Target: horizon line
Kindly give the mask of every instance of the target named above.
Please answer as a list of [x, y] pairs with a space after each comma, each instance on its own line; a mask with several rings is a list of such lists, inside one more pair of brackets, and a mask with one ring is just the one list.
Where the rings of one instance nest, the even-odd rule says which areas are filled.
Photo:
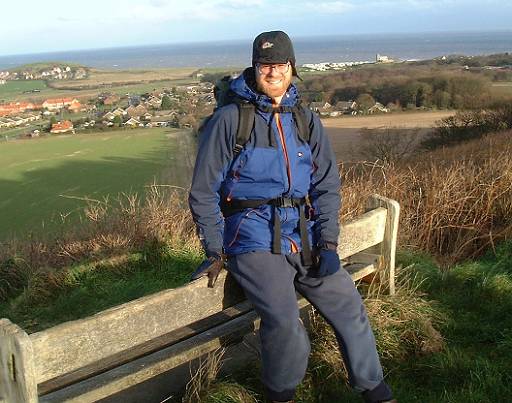
[[[85, 48], [79, 48], [51, 51], [46, 51], [30, 53], [0, 54], [0, 58], [6, 58], [24, 56], [33, 56], [51, 54], [61, 54], [66, 53], [95, 51], [102, 50], [125, 49], [140, 48], [156, 46], [201, 44], [220, 43], [234, 43], [248, 41], [252, 42], [253, 38], [240, 38], [236, 39], [203, 40], [183, 41], [176, 41], [135, 45], [127, 45]], [[512, 33], [512, 29], [495, 29], [493, 30], [445, 30], [409, 31], [377, 32], [341, 34], [329, 34], [297, 35], [299, 36], [289, 35], [295, 40], [299, 40], [330, 37], [356, 37], [382, 35], [388, 36], [399, 35], [444, 34], [467, 34], [490, 33]]]

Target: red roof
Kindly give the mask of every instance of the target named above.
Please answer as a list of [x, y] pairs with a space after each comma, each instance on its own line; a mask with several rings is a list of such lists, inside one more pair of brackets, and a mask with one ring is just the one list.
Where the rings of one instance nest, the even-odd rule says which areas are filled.
[[72, 129], [73, 127], [73, 125], [71, 121], [66, 120], [61, 122], [60, 122], [53, 124], [52, 123], [52, 127], [51, 131], [58, 130], [65, 130]]
[[73, 99], [74, 98], [54, 98], [52, 99], [48, 99], [44, 102], [46, 103], [49, 104], [59, 104], [72, 103]]

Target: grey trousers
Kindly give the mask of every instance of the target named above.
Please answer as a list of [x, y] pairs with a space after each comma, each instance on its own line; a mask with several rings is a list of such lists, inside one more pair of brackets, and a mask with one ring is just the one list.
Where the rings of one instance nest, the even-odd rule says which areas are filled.
[[322, 278], [311, 277], [311, 268], [302, 266], [300, 254], [280, 255], [262, 251], [256, 251], [229, 257], [228, 267], [261, 318], [260, 336], [262, 347], [263, 382], [271, 400], [285, 401], [293, 398], [297, 385], [301, 382], [306, 372], [310, 350], [310, 342], [306, 331], [299, 318], [299, 312], [296, 296], [296, 290], [307, 299], [322, 315], [334, 329], [349, 375], [349, 380], [353, 388], [368, 396], [367, 401], [377, 401], [391, 399], [391, 392], [383, 380], [383, 373], [376, 349], [375, 341], [361, 297], [354, 285], [350, 275], [343, 268], [335, 274]]

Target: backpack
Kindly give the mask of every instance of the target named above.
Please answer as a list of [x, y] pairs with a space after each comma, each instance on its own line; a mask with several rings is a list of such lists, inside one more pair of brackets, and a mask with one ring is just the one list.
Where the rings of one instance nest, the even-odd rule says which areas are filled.
[[[239, 120], [236, 137], [236, 142], [233, 151], [235, 157], [242, 151], [245, 145], [249, 140], [252, 129], [254, 125], [255, 113], [256, 106], [248, 101], [241, 98], [231, 90], [231, 83], [235, 77], [227, 75], [217, 81], [214, 87], [214, 95], [216, 102], [216, 106], [214, 111], [219, 108], [233, 103], [237, 105], [239, 112]], [[306, 113], [306, 108], [299, 101], [294, 107], [287, 107], [283, 106], [278, 108], [278, 112], [291, 112], [298, 128], [298, 137], [304, 142], [309, 143], [311, 135], [312, 126], [310, 126]], [[201, 126], [200, 131], [212, 116], [206, 118]]]

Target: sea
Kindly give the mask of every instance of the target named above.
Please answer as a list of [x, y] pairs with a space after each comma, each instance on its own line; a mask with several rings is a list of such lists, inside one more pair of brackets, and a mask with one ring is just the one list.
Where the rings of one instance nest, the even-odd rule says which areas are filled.
[[[419, 60], [451, 55], [483, 55], [497, 53], [512, 52], [512, 30], [491, 32], [445, 32], [347, 35], [303, 37], [292, 37], [298, 64], [327, 62], [374, 61], [377, 54], [385, 55], [396, 60]], [[55, 61], [75, 63], [91, 67], [103, 69], [148, 69], [172, 67], [242, 67], [250, 64], [252, 39], [194, 43], [179, 43], [100, 49], [74, 50], [59, 52], [4, 56], [0, 56], [0, 71], [29, 63]]]

